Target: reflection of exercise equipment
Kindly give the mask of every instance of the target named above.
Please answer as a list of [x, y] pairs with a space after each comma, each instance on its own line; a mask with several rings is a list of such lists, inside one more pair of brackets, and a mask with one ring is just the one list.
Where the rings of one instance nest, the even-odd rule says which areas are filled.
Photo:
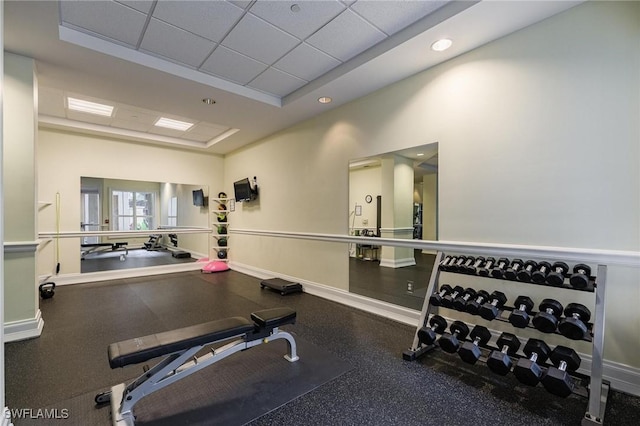
[[[252, 312], [250, 321], [242, 317], [231, 317], [175, 330], [168, 331], [111, 344], [108, 349], [109, 363], [112, 369], [133, 364], [138, 364], [160, 356], [166, 357], [129, 384], [123, 383], [112, 387], [110, 391], [96, 395], [95, 400], [97, 404], [111, 403], [113, 424], [124, 425], [133, 425], [135, 417], [133, 411], [135, 405], [143, 398], [173, 383], [238, 352], [278, 339], [285, 339], [288, 344], [288, 353], [284, 358], [293, 363], [298, 360], [296, 342], [293, 336], [287, 332], [279, 330], [280, 326], [296, 323], [296, 312], [290, 308], [281, 307]], [[216, 345], [222, 342], [227, 343], [222, 346]]]
[[154, 251], [161, 250], [164, 248], [163, 247], [160, 241], [161, 241], [162, 235], [160, 234], [154, 234], [149, 236], [149, 240], [148, 241], [144, 243], [144, 248], [149, 251]]
[[46, 282], [41, 284], [40, 283], [39, 289], [40, 295], [42, 299], [48, 299], [53, 297], [55, 293], [55, 289], [56, 285], [54, 282]]
[[99, 253], [104, 251], [108, 251], [125, 250], [125, 257], [128, 253], [127, 242], [117, 242], [113, 243], [99, 243], [81, 244], [81, 248], [87, 250], [82, 250], [81, 255], [81, 259], [84, 260], [86, 255], [93, 253]]
[[169, 239], [171, 243], [171, 246], [161, 246], [161, 249], [166, 249], [171, 252], [172, 257], [177, 258], [190, 258], [191, 254], [183, 250], [177, 249], [178, 245], [178, 238], [177, 234], [168, 234]]

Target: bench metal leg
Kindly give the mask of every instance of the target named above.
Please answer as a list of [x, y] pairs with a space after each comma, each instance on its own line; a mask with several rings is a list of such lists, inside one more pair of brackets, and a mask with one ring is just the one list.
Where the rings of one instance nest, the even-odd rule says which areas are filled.
[[134, 426], [133, 406], [144, 397], [233, 354], [276, 339], [285, 339], [288, 344], [288, 354], [283, 357], [292, 363], [298, 360], [297, 347], [294, 337], [289, 333], [274, 328], [269, 336], [245, 342], [244, 337], [230, 342], [199, 357], [195, 355], [206, 347], [215, 342], [190, 348], [184, 351], [174, 353], [168, 356], [128, 385], [122, 383], [111, 388], [111, 405], [113, 426]]

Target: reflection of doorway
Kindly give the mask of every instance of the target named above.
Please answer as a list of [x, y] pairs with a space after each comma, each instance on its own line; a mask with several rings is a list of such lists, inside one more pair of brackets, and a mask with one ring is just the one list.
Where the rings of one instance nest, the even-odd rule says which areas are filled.
[[[100, 195], [98, 190], [94, 190], [82, 188], [81, 191], [81, 231], [97, 231], [101, 230], [100, 203]], [[82, 237], [82, 244], [94, 244], [99, 242], [99, 237], [95, 236]]]

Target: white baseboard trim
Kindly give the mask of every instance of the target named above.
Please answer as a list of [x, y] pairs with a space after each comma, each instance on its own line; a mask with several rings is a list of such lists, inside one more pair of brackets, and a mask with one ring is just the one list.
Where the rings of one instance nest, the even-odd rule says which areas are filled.
[[[263, 269], [236, 262], [230, 262], [230, 269], [262, 279], [277, 277], [302, 284], [304, 292], [352, 307], [417, 328], [420, 317], [420, 312], [355, 294], [336, 288]], [[603, 378], [611, 383], [611, 388], [631, 395], [640, 396], [640, 368], [605, 360], [603, 364]], [[592, 358], [590, 354], [579, 353], [582, 360], [581, 367], [578, 371], [584, 374], [589, 374]], [[495, 339], [500, 335], [499, 331], [491, 330]], [[450, 318], [447, 318], [448, 322], [454, 321]], [[410, 346], [411, 342], [406, 343]]]
[[410, 258], [398, 259], [385, 259], [383, 257], [380, 261], [380, 266], [382, 267], [399, 268], [408, 266], [412, 266], [416, 265], [415, 258], [411, 257]]
[[10, 342], [39, 337], [42, 332], [44, 322], [42, 318], [40, 309], [38, 309], [34, 318], [4, 323], [4, 342]]
[[39, 277], [40, 280], [46, 280], [55, 282], [57, 286], [101, 281], [136, 277], [157, 275], [198, 270], [202, 269], [203, 263], [199, 262], [191, 262], [172, 265], [168, 265], [149, 267], [125, 269], [100, 272], [90, 273], [81, 273], [54, 275], [47, 275]]
[[13, 424], [11, 421], [11, 413], [8, 407], [4, 407], [2, 415], [2, 419], [0, 425], [1, 426], [13, 426]]

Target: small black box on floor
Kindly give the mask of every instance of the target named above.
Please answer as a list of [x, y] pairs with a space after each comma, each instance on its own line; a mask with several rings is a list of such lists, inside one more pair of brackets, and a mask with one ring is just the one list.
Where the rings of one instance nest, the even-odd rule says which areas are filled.
[[177, 251], [172, 251], [172, 257], [177, 258], [190, 258], [191, 256], [189, 252], [179, 250]]
[[260, 284], [262, 290], [266, 287], [278, 291], [283, 295], [291, 293], [302, 292], [303, 289], [301, 285], [302, 284], [290, 282], [280, 278], [271, 278], [273, 279], [262, 280]]

